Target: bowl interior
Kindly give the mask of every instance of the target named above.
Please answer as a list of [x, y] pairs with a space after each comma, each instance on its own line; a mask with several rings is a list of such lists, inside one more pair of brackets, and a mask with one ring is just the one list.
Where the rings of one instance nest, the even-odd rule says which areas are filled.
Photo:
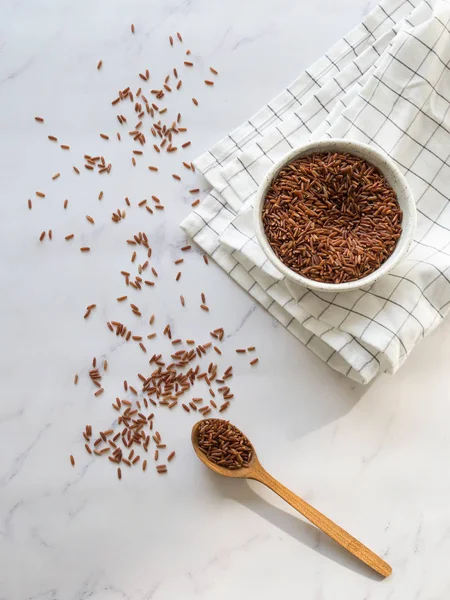
[[[370, 284], [393, 268], [407, 252], [412, 242], [416, 223], [416, 212], [414, 199], [405, 178], [390, 158], [371, 147], [361, 143], [347, 140], [325, 140], [305, 145], [292, 151], [272, 167], [259, 187], [255, 205], [255, 223], [257, 239], [267, 257], [278, 270], [291, 280], [309, 288], [332, 292], [353, 290]], [[262, 212], [266, 196], [269, 188], [281, 169], [289, 163], [303, 156], [323, 152], [347, 152], [365, 160], [377, 168], [396, 193], [398, 203], [403, 213], [401, 234], [393, 253], [389, 257], [376, 271], [358, 280], [339, 284], [319, 282], [300, 275], [284, 265], [272, 249], [267, 239], [262, 221]]]

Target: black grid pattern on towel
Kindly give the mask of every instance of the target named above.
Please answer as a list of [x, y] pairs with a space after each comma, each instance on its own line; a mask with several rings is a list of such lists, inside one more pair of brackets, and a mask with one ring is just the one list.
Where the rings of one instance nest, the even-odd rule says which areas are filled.
[[[429, 144], [442, 128], [446, 130], [444, 119], [450, 107], [449, 99], [439, 90], [439, 83], [444, 75], [448, 77], [449, 63], [441, 57], [443, 52], [439, 45], [442, 38], [450, 34], [448, 26], [450, 19], [445, 22], [436, 17], [436, 21], [441, 24], [441, 31], [431, 45], [413, 31], [407, 31], [400, 47], [390, 47], [387, 61], [384, 55], [383, 72], [378, 71], [372, 75], [378, 81], [368, 98], [362, 93], [358, 94], [359, 113], [347, 116], [344, 104], [342, 118], [349, 122], [345, 134], [352, 138], [352, 132], [358, 132], [357, 138], [382, 149], [378, 137], [386, 123], [393, 127], [401, 130], [401, 135], [389, 152], [407, 176], [412, 175], [426, 185], [417, 200], [420, 215], [429, 222], [429, 227], [418, 240], [407, 269], [388, 276], [396, 280], [389, 293], [385, 294], [375, 285], [365, 293], [382, 303], [375, 315], [366, 313], [357, 306], [364, 303], [362, 297], [358, 297], [351, 307], [341, 304], [337, 295], [328, 302], [316, 319], [324, 319], [324, 314], [335, 306], [347, 313], [341, 322], [330, 327], [343, 328], [351, 314], [367, 319], [367, 323], [357, 339], [371, 357], [369, 361], [380, 362], [379, 357], [395, 339], [399, 343], [401, 360], [413, 347], [402, 337], [402, 329], [413, 320], [418, 327], [422, 338], [444, 314], [450, 303], [450, 298], [445, 297], [439, 306], [433, 300], [433, 296], [427, 295], [428, 290], [440, 280], [450, 283], [447, 268], [441, 269], [439, 259], [441, 254], [449, 256], [447, 249], [450, 245], [450, 227], [438, 221], [447, 206], [447, 198], [435, 183], [443, 168], [449, 168], [450, 149], [442, 148], [443, 154], [435, 149], [429, 149]], [[312, 86], [301, 89], [301, 99], [289, 89], [288, 93], [291, 97], [291, 113], [296, 115], [300, 123], [299, 127], [304, 128], [310, 133], [309, 121], [315, 114], [304, 120], [292, 107], [297, 104], [300, 112], [304, 98], [313, 97], [317, 102], [317, 111], [328, 115], [327, 103], [320, 99], [321, 83], [307, 70]], [[292, 148], [292, 143], [280, 128], [286, 108], [281, 113], [268, 106], [272, 114], [272, 121], [263, 128], [253, 125], [253, 118], [245, 124], [254, 130], [253, 137], [262, 155], [273, 162], [257, 139], [263, 138], [268, 127], [275, 127], [284, 142]], [[370, 351], [364, 341], [365, 332], [373, 325], [387, 330], [390, 338], [385, 348], [381, 348], [375, 353]], [[405, 92], [413, 78], [419, 78], [430, 88], [429, 96], [418, 105]], [[399, 100], [408, 102], [415, 110], [414, 118], [403, 130], [393, 115], [396, 105]], [[395, 89], [386, 82], [386, 75], [396, 64], [410, 71], [410, 78], [405, 81], [401, 89]], [[420, 45], [423, 51], [421, 60], [413, 66], [406, 64], [399, 56], [405, 43]], [[402, 163], [401, 156], [396, 156], [396, 149], [402, 139], [407, 139], [418, 146], [419, 150], [411, 162]], [[421, 161], [423, 152], [428, 153], [441, 163], [439, 169], [429, 178], [414, 166]], [[431, 117], [424, 107], [433, 93], [447, 104], [443, 117], [438, 119]], [[377, 90], [385, 86], [397, 97], [387, 113], [371, 100], [376, 99]], [[415, 120], [422, 117], [430, 119], [435, 125], [428, 138], [424, 141], [418, 138], [412, 128]], [[425, 243], [432, 227], [442, 228], [449, 232], [448, 240], [441, 249]], [[430, 190], [442, 196], [443, 201], [442, 208], [436, 217], [427, 213], [426, 194]], [[377, 319], [389, 303], [404, 314], [404, 320], [398, 319], [394, 325]], [[424, 285], [414, 279], [414, 272], [424, 265], [429, 266], [437, 272], [434, 277]], [[401, 286], [408, 286], [408, 291], [416, 300], [412, 307], [404, 306], [393, 297]], [[364, 111], [370, 111], [378, 116], [379, 126], [375, 132], [367, 132], [364, 128]], [[431, 82], [423, 68], [431, 56], [440, 64], [441, 71]], [[389, 20], [396, 25], [393, 13], [399, 9], [399, 3], [385, 2], [385, 6], [380, 6], [385, 21]], [[225, 164], [230, 156], [235, 155], [240, 144], [233, 133], [229, 138], [234, 147], [228, 155], [214, 156], [218, 165]], [[423, 301], [435, 315], [431, 323], [422, 323], [420, 305]], [[249, 170], [250, 165], [240, 159], [240, 163], [253, 185], [257, 186], [258, 182]], [[338, 60], [325, 55], [334, 74], [339, 71]], [[367, 36], [376, 40], [375, 32], [364, 23], [360, 26], [365, 29]], [[227, 204], [220, 199], [220, 193], [213, 196], [222, 206], [221, 210], [228, 210]], [[345, 39], [349, 49], [358, 58], [358, 53], [352, 43]], [[324, 297], [307, 290], [304, 295], [311, 294], [323, 303]], [[409, 3], [412, 10], [417, 6], [409, 0], [404, 0], [403, 4]], [[347, 91], [333, 78], [343, 95]], [[359, 69], [360, 77], [365, 76], [355, 60], [353, 64]], [[333, 351], [326, 361], [330, 362], [337, 351]], [[392, 14], [384, 7], [394, 6]], [[209, 227], [208, 222], [201, 216], [205, 226]], [[329, 98], [327, 102], [333, 104], [334, 98]], [[285, 325], [289, 327], [294, 317]], [[427, 1], [431, 12], [433, 6]], [[379, 21], [374, 29], [381, 27]], [[421, 248], [430, 252], [421, 253]], [[361, 372], [367, 364], [359, 368]], [[270, 292], [270, 286], [264, 292]], [[346, 344], [352, 344], [352, 338]], [[274, 281], [273, 286], [279, 285]]]

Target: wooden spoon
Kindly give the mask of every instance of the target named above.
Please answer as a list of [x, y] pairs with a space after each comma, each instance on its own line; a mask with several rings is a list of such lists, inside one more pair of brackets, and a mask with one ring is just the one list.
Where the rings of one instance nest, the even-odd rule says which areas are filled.
[[193, 447], [199, 459], [208, 467], [215, 472], [226, 477], [248, 479], [255, 480], [265, 485], [298, 511], [312, 523], [364, 563], [386, 578], [392, 571], [391, 566], [351, 535], [327, 517], [280, 483], [262, 467], [253, 448], [253, 454], [249, 465], [238, 469], [232, 470], [214, 463], [203, 453], [198, 444], [198, 429], [202, 421], [198, 421], [193, 427], [191, 436]]

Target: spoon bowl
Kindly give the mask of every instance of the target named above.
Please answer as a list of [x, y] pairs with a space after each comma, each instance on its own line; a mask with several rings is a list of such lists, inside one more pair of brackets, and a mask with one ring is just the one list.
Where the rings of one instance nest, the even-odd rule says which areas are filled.
[[216, 473], [226, 477], [255, 480], [265, 485], [288, 503], [316, 526], [348, 551], [384, 577], [390, 576], [392, 570], [391, 566], [354, 537], [293, 492], [284, 486], [267, 472], [259, 462], [253, 444], [247, 440], [252, 449], [252, 454], [248, 465], [238, 468], [232, 469], [217, 464], [204, 453], [199, 444], [199, 428], [208, 421], [230, 426], [241, 435], [244, 435], [235, 426], [224, 420], [218, 419], [207, 419], [197, 422], [193, 427], [191, 437], [193, 448], [198, 457], [205, 465]]
[[[209, 459], [206, 455], [200, 448], [198, 444], [198, 434], [199, 428], [203, 421], [199, 421], [192, 428], [191, 438], [193, 447], [199, 459], [209, 468], [220, 475], [231, 478], [250, 479], [255, 479], [252, 475], [255, 468], [258, 469], [262, 468], [255, 453], [254, 448], [252, 458], [248, 466], [237, 469], [229, 469], [220, 465], [218, 465]], [[220, 419], [214, 419], [217, 421]]]

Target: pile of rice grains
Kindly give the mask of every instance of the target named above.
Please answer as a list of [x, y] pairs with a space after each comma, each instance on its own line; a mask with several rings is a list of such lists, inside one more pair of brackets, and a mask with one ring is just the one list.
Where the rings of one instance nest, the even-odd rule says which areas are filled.
[[[128, 468], [138, 466], [146, 472], [149, 456], [153, 457], [157, 474], [167, 473], [168, 464], [175, 456], [175, 451], [167, 449], [161, 433], [155, 429], [156, 412], [162, 409], [171, 411], [181, 405], [183, 411], [205, 417], [215, 411], [221, 413], [227, 410], [234, 396], [229, 386], [229, 380], [233, 375], [233, 367], [220, 368], [218, 364], [209, 358], [206, 367], [198, 362], [212, 352], [219, 356], [223, 353], [219, 346], [225, 335], [223, 327], [209, 332], [213, 341], [198, 343], [192, 339], [172, 339], [171, 325], [167, 324], [161, 333], [168, 338], [174, 348], [169, 360], [163, 358], [162, 353], [154, 352], [149, 361], [151, 372], [147, 374], [138, 373], [139, 387], [123, 382], [126, 399], [116, 398], [111, 407], [119, 414], [112, 427], [94, 434], [91, 425], [86, 425], [82, 433], [88, 455], [105, 456], [116, 466], [118, 479], [122, 478], [124, 465]], [[144, 154], [143, 149], [147, 144], [146, 130], [151, 137], [151, 150], [156, 156], [164, 152], [172, 154], [190, 147], [191, 141], [177, 142], [188, 129], [181, 125], [181, 113], [165, 124], [161, 118], [168, 110], [163, 106], [165, 95], [180, 91], [183, 82], [176, 67], [165, 77], [162, 87], [146, 90], [142, 86], [150, 87], [150, 70], [138, 74], [140, 87], [133, 92], [130, 87], [120, 90], [111, 103], [115, 107], [126, 105], [136, 113], [137, 123], [130, 127], [124, 109], [119, 109], [117, 118], [122, 130], [127, 129], [139, 149], [133, 150], [131, 161], [134, 167]], [[139, 232], [126, 242], [133, 247], [131, 262], [136, 263], [137, 250], [145, 252], [145, 261], [137, 265], [137, 275], [128, 271], [121, 271], [124, 284], [137, 291], [154, 285], [159, 273], [150, 263], [152, 252], [148, 237], [144, 232]], [[154, 330], [145, 337], [135, 334], [121, 321], [109, 321], [105, 324], [114, 335], [136, 343], [143, 353], [148, 353], [146, 343], [158, 335]], [[101, 174], [110, 174], [113, 165], [103, 156], [84, 154], [84, 169]], [[109, 366], [105, 359], [100, 366], [95, 357], [88, 374], [92, 384], [96, 389], [94, 396], [99, 398], [104, 392], [101, 379]], [[164, 206], [156, 195], [151, 195], [152, 205], [143, 199], [138, 205], [152, 215], [163, 210]], [[126, 210], [132, 203], [125, 197], [126, 208], [117, 208], [111, 215], [112, 223], [120, 223], [126, 216]], [[205, 396], [191, 397], [192, 389], [196, 382], [205, 386]], [[129, 303], [133, 316], [144, 317], [141, 310], [135, 303]], [[89, 304], [83, 317], [87, 320], [96, 308], [96, 304]], [[41, 232], [40, 241], [53, 240], [53, 232]], [[210, 311], [202, 292], [200, 307], [205, 313]], [[239, 354], [253, 353], [255, 346], [235, 350]], [[182, 68], [192, 70], [194, 63], [190, 58], [185, 60]], [[192, 162], [182, 161], [182, 167], [195, 172]], [[100, 138], [111, 143], [111, 135], [100, 133]], [[64, 237], [68, 243], [75, 238], [75, 234], [71, 233]], [[51, 143], [59, 143], [55, 135], [47, 135]], [[177, 32], [175, 43], [180, 45], [184, 40]], [[214, 80], [204, 79], [205, 86], [214, 86]], [[92, 226], [96, 222], [89, 214], [85, 218]], [[219, 71], [210, 66], [211, 76], [216, 77]], [[117, 302], [126, 302], [128, 295], [117, 297]], [[60, 144], [62, 151], [70, 151], [70, 145]], [[80, 252], [90, 252], [91, 247], [81, 246]], [[45, 198], [45, 192], [36, 191], [37, 198]], [[183, 253], [191, 250], [191, 245], [180, 248]], [[149, 326], [154, 325], [155, 315], [149, 317]], [[154, 164], [148, 166], [149, 171], [159, 171]], [[44, 124], [44, 117], [35, 117], [36, 122]], [[99, 72], [104, 64], [101, 59], [96, 66]], [[81, 175], [80, 168], [72, 166], [76, 175]], [[116, 132], [117, 143], [121, 141], [121, 132]], [[169, 36], [169, 45], [174, 46], [174, 37]], [[171, 177], [180, 182], [181, 177], [175, 173]], [[75, 457], [70, 455], [70, 463], [75, 467]], [[256, 365], [259, 358], [253, 358], [249, 364]], [[183, 264], [181, 257], [174, 261], [176, 265]], [[185, 298], [180, 296], [180, 304], [185, 307]], [[54, 173], [52, 180], [58, 179], [61, 173]], [[190, 194], [197, 194], [200, 189], [191, 189]], [[76, 373], [73, 383], [78, 384], [79, 377]], [[64, 209], [68, 208], [68, 200], [64, 200]], [[204, 254], [203, 259], [208, 266], [208, 258]], [[198, 106], [198, 101], [192, 97], [193, 104]], [[135, 34], [136, 30], [133, 24], [130, 31]], [[191, 205], [195, 206], [201, 201], [197, 199]], [[180, 270], [176, 276], [177, 282], [181, 276]], [[99, 193], [98, 200], [102, 200], [103, 192]], [[31, 198], [27, 208], [32, 209]], [[190, 49], [184, 52], [189, 57]]]
[[242, 432], [229, 422], [221, 419], [206, 419], [199, 424], [196, 437], [199, 448], [206, 456], [213, 463], [231, 470], [249, 467], [254, 454], [253, 448], [250, 442]]
[[375, 271], [393, 252], [401, 234], [402, 212], [398, 204], [396, 195], [383, 176], [372, 164], [351, 154], [326, 152], [308, 155], [294, 161], [281, 169], [268, 190], [262, 212], [263, 224], [268, 242], [279, 259], [296, 273], [313, 280], [336, 284], [358, 280]]

